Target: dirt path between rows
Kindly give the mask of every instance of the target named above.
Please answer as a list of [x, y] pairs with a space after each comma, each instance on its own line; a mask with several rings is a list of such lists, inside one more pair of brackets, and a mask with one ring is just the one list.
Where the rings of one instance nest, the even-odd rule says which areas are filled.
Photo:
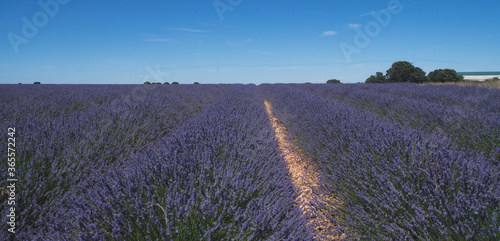
[[313, 203], [323, 199], [313, 192], [313, 188], [319, 187], [319, 183], [318, 179], [319, 173], [309, 166], [309, 160], [308, 160], [297, 152], [297, 146], [290, 142], [287, 138], [288, 137], [287, 130], [279, 120], [274, 115], [272, 111], [272, 106], [266, 99], [265, 102], [266, 109], [282, 154], [287, 162], [287, 165], [291, 174], [294, 186], [300, 191], [299, 195], [296, 200], [302, 210], [302, 215], [311, 221], [307, 223], [316, 231], [315, 240], [332, 240], [345, 238], [345, 236], [339, 237], [332, 235], [327, 235], [327, 233], [332, 233], [335, 227], [321, 212], [314, 207]]

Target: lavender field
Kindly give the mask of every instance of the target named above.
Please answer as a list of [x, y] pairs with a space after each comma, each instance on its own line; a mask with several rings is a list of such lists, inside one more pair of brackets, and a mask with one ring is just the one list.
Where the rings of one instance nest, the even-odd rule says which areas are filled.
[[[500, 240], [500, 90], [468, 86], [442, 86], [407, 84], [263, 84], [250, 85], [0, 85], [0, 128], [3, 132], [0, 142], [0, 186], [1, 240], [326, 240], [334, 238], [349, 240]], [[310, 187], [315, 194], [310, 206], [333, 226], [327, 229], [318, 228], [297, 200], [302, 190], [297, 186], [266, 110], [266, 100], [275, 116], [287, 131], [286, 139], [297, 146], [297, 154], [309, 162], [307, 167], [318, 176], [319, 184]], [[16, 234], [9, 233], [8, 200], [8, 128], [16, 129]]]

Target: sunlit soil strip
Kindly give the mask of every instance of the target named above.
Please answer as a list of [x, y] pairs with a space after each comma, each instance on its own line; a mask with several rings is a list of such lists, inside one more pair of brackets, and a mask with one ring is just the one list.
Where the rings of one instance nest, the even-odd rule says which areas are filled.
[[287, 130], [283, 125], [273, 114], [271, 105], [266, 99], [265, 104], [267, 113], [270, 119], [279, 145], [282, 153], [287, 163], [290, 172], [292, 176], [292, 180], [295, 187], [301, 192], [295, 201], [299, 204], [302, 210], [302, 214], [310, 220], [308, 224], [312, 226], [317, 232], [315, 236], [316, 239], [320, 239], [333, 240], [339, 238], [331, 235], [327, 235], [327, 233], [331, 233], [335, 228], [333, 224], [326, 219], [322, 213], [313, 207], [313, 202], [317, 202], [323, 199], [311, 191], [315, 188], [319, 187], [318, 177], [319, 175], [317, 171], [310, 168], [309, 162], [297, 152], [298, 148], [292, 143], [287, 140]]

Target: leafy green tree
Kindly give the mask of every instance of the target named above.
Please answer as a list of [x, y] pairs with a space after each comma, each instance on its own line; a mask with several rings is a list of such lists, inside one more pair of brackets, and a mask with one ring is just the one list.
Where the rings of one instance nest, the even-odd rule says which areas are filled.
[[167, 85], [171, 83], [168, 82], [164, 82], [163, 84]]
[[172, 84], [179, 84], [179, 82], [172, 82]]
[[458, 74], [455, 70], [451, 69], [438, 69], [433, 71], [428, 74], [428, 80], [431, 82], [460, 82], [464, 80], [463, 76]]
[[194, 82], [194, 84], [201, 84], [198, 82]]
[[391, 68], [387, 70], [386, 75], [389, 82], [405, 82], [418, 83], [422, 83], [427, 81], [426, 73], [420, 68], [414, 66], [410, 62], [404, 61], [399, 61], [392, 64]]
[[37, 82], [39, 81], [35, 82], [33, 83], [35, 84], [41, 84], [41, 82]]
[[143, 83], [145, 84], [152, 84], [148, 81], [147, 81], [145, 82]]
[[339, 84], [342, 82], [340, 80], [336, 79], [331, 79], [326, 82], [328, 84]]
[[387, 83], [388, 81], [387, 77], [381, 72], [377, 72], [376, 75], [372, 75], [364, 82], [367, 83]]

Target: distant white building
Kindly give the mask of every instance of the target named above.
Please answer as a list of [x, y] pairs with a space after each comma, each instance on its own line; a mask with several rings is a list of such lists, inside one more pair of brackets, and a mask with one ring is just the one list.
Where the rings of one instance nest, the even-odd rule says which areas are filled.
[[482, 81], [496, 77], [500, 78], [500, 72], [458, 72], [458, 74], [463, 75], [465, 80], [471, 80]]

